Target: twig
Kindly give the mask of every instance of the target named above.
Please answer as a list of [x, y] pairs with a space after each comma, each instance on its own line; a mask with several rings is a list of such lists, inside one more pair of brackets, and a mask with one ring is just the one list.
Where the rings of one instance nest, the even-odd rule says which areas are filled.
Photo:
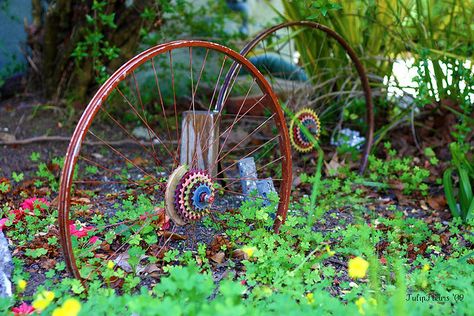
[[346, 268], [348, 267], [347, 263], [341, 261], [337, 259], [330, 257], [331, 258], [327, 258], [326, 260], [332, 263], [340, 265]]
[[[23, 145], [40, 142], [68, 142], [72, 139], [70, 137], [56, 136], [40, 136], [20, 140], [8, 141], [0, 141], [0, 145]], [[151, 146], [151, 144], [146, 142], [138, 142], [134, 140], [128, 139], [113, 141], [106, 142], [110, 145], [120, 146], [123, 145], [138, 145]], [[99, 142], [83, 141], [82, 144], [92, 146], [103, 146], [104, 144], [103, 142]], [[164, 142], [167, 143], [177, 143], [175, 142]]]

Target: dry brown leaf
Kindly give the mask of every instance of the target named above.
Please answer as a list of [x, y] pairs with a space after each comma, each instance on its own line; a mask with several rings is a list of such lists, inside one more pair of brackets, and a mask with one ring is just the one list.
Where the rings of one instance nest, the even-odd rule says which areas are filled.
[[74, 205], [78, 205], [91, 204], [91, 202], [89, 198], [82, 197], [80, 198], [76, 197], [72, 197], [71, 200], [71, 204]]
[[146, 160], [141, 157], [137, 157], [131, 160], [132, 164], [136, 165], [137, 166], [142, 166], [146, 164], [147, 162], [147, 160]]
[[324, 163], [325, 167], [325, 171], [326, 175], [333, 176], [337, 176], [338, 174], [338, 169], [344, 165], [344, 161], [340, 162], [336, 152], [333, 156], [329, 162], [328, 164], [325, 160]]
[[162, 235], [166, 238], [170, 238], [172, 240], [186, 240], [187, 238], [186, 236], [175, 233], [173, 233], [169, 231], [164, 231], [159, 234]]
[[436, 196], [430, 196], [427, 200], [429, 206], [433, 209], [440, 211], [444, 210], [446, 207], [447, 203], [446, 199], [444, 195], [438, 195]]
[[225, 253], [223, 252], [219, 252], [210, 257], [210, 259], [219, 264], [221, 264], [223, 261], [225, 257]]
[[230, 243], [228, 239], [225, 235], [215, 235], [214, 238], [210, 244], [208, 248], [209, 248], [207, 256], [208, 255], [209, 256], [214, 254], [220, 252], [224, 245], [226, 249], [230, 249], [232, 248]]
[[248, 260], [248, 256], [247, 253], [240, 249], [236, 249], [232, 254], [232, 257], [241, 260]]
[[126, 272], [132, 272], [132, 268], [130, 264], [128, 262], [129, 256], [130, 255], [126, 252], [120, 254], [113, 260], [115, 264]]
[[56, 260], [52, 259], [47, 259], [43, 261], [42, 260], [40, 265], [43, 269], [47, 269], [48, 270], [54, 268], [56, 264]]
[[56, 197], [51, 201], [50, 206], [52, 208], [57, 208], [59, 204], [59, 196]]
[[147, 275], [156, 272], [160, 272], [161, 270], [161, 268], [156, 264], [147, 264], [149, 265], [141, 266], [137, 267], [137, 275]]

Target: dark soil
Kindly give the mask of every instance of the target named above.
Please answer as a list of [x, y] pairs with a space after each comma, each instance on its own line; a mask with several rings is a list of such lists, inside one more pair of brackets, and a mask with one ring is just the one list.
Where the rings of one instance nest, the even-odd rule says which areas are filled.
[[[0, 142], [5, 141], [7, 137], [19, 140], [42, 136], [60, 136], [69, 137], [72, 133], [72, 122], [66, 122], [64, 119], [65, 115], [64, 110], [59, 108], [49, 107], [34, 100], [20, 100], [13, 99], [0, 102]], [[56, 142], [40, 142], [23, 145], [0, 145], [0, 177], [10, 177], [12, 172], [23, 172], [27, 176], [36, 169], [32, 167], [30, 156], [33, 152], [40, 153], [42, 161], [49, 161], [55, 157], [63, 156], [66, 152], [68, 141]]]

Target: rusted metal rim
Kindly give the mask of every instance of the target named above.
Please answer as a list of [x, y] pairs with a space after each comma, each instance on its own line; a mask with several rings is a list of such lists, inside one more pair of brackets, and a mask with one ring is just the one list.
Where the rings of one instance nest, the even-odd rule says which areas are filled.
[[[368, 125], [368, 129], [366, 133], [366, 143], [364, 149], [361, 163], [359, 167], [359, 173], [363, 173], [366, 169], [369, 155], [373, 144], [374, 130], [374, 118], [372, 94], [365, 68], [355, 52], [343, 37], [335, 31], [324, 25], [315, 22], [307, 21], [290, 21], [269, 28], [261, 32], [240, 51], [241, 55], [246, 56], [251, 51], [263, 40], [275, 32], [283, 28], [290, 27], [306, 27], [322, 31], [335, 40], [348, 54], [355, 66], [361, 81], [367, 107], [366, 114], [366, 118]], [[228, 74], [223, 86], [227, 87], [236, 73], [237, 65], [235, 65]], [[223, 95], [219, 97], [223, 100]], [[225, 92], [225, 89], [220, 90]]]
[[135, 56], [119, 68], [99, 89], [85, 109], [74, 131], [66, 153], [63, 169], [61, 175], [59, 195], [59, 213], [58, 217], [61, 243], [68, 271], [76, 278], [83, 280], [77, 267], [73, 251], [69, 226], [69, 220], [71, 200], [71, 191], [75, 166], [77, 162], [82, 143], [85, 138], [86, 134], [103, 103], [118, 84], [138, 67], [155, 56], [175, 49], [193, 47], [198, 47], [216, 51], [226, 55], [231, 58], [234, 62], [244, 66], [249, 73], [255, 78], [259, 88], [267, 94], [266, 99], [267, 103], [271, 104], [275, 115], [275, 122], [279, 132], [279, 141], [280, 151], [283, 156], [282, 161], [282, 178], [279, 195], [280, 199], [276, 218], [274, 224], [274, 229], [277, 233], [281, 224], [285, 220], [289, 204], [292, 176], [291, 152], [288, 131], [283, 112], [279, 105], [278, 100], [271, 87], [264, 77], [251, 62], [238, 53], [224, 46], [210, 42], [194, 40], [190, 41], [175, 41], [155, 46]]

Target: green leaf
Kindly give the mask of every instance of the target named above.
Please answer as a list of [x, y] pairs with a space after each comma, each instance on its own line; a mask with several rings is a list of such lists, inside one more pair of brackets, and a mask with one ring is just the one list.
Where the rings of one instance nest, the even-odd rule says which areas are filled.
[[91, 15], [87, 14], [86, 17], [86, 22], [90, 24], [94, 24], [94, 19]]
[[474, 217], [474, 198], [470, 200], [472, 201], [471, 202], [467, 210], [464, 215], [465, 220], [466, 220], [470, 219]]
[[460, 178], [460, 200], [461, 212], [461, 216], [464, 220], [467, 213], [468, 209], [471, 203], [472, 197], [472, 188], [470, 182], [469, 176], [467, 170], [462, 167], [459, 167], [458, 170]]
[[30, 160], [33, 162], [37, 162], [40, 158], [40, 153], [36, 152], [32, 152], [30, 156]]
[[454, 218], [455, 217], [460, 217], [460, 213], [454, 196], [452, 178], [452, 173], [453, 169], [451, 168], [447, 168], [449, 169], [446, 169], [443, 175], [443, 183], [446, 199], [451, 212]]
[[114, 29], [118, 26], [114, 23], [115, 15], [115, 13], [110, 13], [112, 14], [101, 14], [99, 15], [101, 20], [104, 24], [105, 25], [107, 25], [112, 28]]
[[44, 255], [48, 252], [46, 249], [42, 248], [39, 248], [35, 249], [26, 249], [25, 254], [27, 256], [33, 258], [38, 258]]

